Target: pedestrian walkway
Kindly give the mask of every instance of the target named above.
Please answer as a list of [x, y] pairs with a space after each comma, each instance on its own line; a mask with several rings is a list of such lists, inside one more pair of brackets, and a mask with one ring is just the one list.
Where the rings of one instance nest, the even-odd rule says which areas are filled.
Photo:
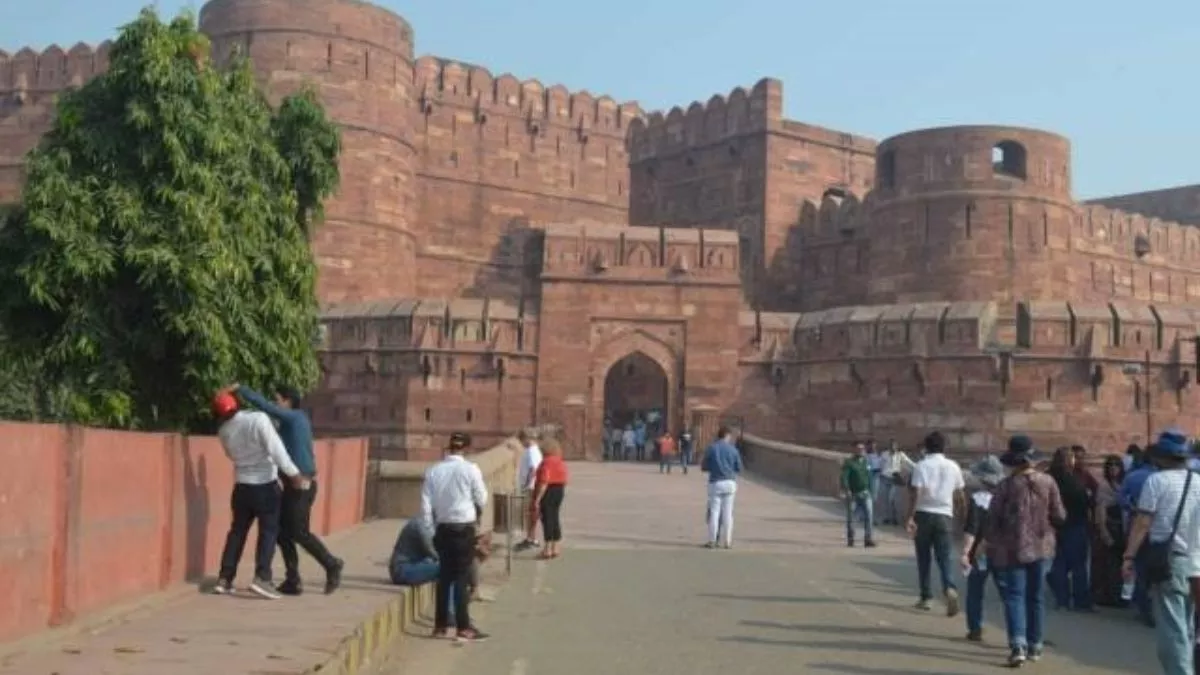
[[[0, 657], [0, 675], [279, 675], [301, 673], [329, 660], [342, 641], [398, 594], [398, 589], [387, 584], [387, 560], [400, 525], [398, 521], [375, 521], [326, 539], [333, 552], [347, 561], [343, 587], [330, 597], [322, 594], [324, 575], [314, 561], [302, 552], [302, 573], [308, 585], [307, 594], [268, 602], [243, 592], [233, 597], [203, 595], [196, 589], [150, 606], [93, 629], [39, 644], [27, 643], [23, 650]], [[243, 588], [252, 576], [253, 538], [246, 550], [237, 584]], [[276, 572], [283, 566], [277, 556]]]
[[[489, 642], [462, 646], [434, 640], [409, 640], [387, 672], [429, 675], [608, 675], [612, 673], [657, 673], [664, 675], [819, 673], [859, 675], [966, 675], [994, 672], [1007, 656], [1000, 608], [990, 587], [985, 645], [966, 643], [964, 619], [913, 610], [916, 580], [909, 541], [893, 528], [880, 534], [878, 549], [846, 548], [839, 504], [780, 487], [743, 481], [738, 492], [734, 550], [708, 550], [698, 547], [704, 541], [704, 475], [663, 475], [651, 464], [574, 464], [564, 507], [565, 557], [549, 563], [533, 561], [524, 553], [495, 603], [478, 606], [479, 626], [493, 635]], [[1053, 644], [1043, 662], [1028, 667], [1060, 675], [1157, 673], [1152, 632], [1115, 613], [1085, 615], [1050, 612], [1048, 635]]]

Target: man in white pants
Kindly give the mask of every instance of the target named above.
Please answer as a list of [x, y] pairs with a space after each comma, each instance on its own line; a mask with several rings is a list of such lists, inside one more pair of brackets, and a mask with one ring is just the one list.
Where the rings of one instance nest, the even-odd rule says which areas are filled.
[[708, 485], [707, 514], [708, 536], [706, 547], [712, 549], [720, 546], [727, 549], [732, 547], [733, 518], [734, 504], [737, 487], [737, 478], [743, 470], [743, 463], [740, 453], [733, 442], [731, 428], [721, 427], [718, 431], [718, 437], [705, 451], [701, 468], [709, 476]]
[[524, 515], [526, 539], [517, 546], [520, 551], [541, 546], [536, 537], [536, 532], [538, 517], [536, 505], [532, 501], [533, 491], [537, 470], [543, 459], [540, 449], [536, 442], [534, 433], [524, 428], [518, 435], [518, 439], [524, 449], [520, 458], [518, 470], [518, 489], [520, 493], [525, 495], [531, 500]]

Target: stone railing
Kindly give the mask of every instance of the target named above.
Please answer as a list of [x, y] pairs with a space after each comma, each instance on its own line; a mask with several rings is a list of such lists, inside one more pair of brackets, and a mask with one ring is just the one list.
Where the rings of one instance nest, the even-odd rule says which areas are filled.
[[[741, 446], [747, 469], [751, 474], [824, 496], [838, 498], [840, 491], [840, 473], [842, 464], [849, 454], [774, 441], [744, 433]], [[902, 518], [909, 506], [909, 492], [905, 488], [897, 494], [897, 505]], [[967, 485], [969, 490], [977, 487], [975, 482], [968, 474]], [[959, 459], [965, 470], [969, 463]]]
[[[369, 469], [368, 489], [366, 510], [368, 515], [379, 518], [409, 518], [419, 513], [421, 491], [425, 473], [432, 463], [426, 462], [389, 460], [373, 460]], [[485, 451], [471, 455], [467, 458], [479, 465], [490, 493], [489, 506], [481, 518], [485, 528], [490, 529], [496, 504], [495, 494], [512, 491], [516, 481], [516, 469], [522, 446], [515, 439], [511, 438]]]

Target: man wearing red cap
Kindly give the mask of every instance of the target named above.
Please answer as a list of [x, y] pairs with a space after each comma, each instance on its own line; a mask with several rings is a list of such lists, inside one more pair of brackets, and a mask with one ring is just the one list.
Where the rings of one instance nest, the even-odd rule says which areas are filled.
[[212, 413], [220, 424], [218, 435], [226, 454], [235, 466], [235, 482], [231, 499], [232, 519], [222, 555], [218, 581], [212, 592], [218, 594], [232, 593], [233, 583], [251, 525], [257, 523], [258, 533], [255, 560], [255, 577], [248, 589], [263, 598], [274, 599], [281, 597], [271, 585], [272, 562], [278, 538], [282, 497], [278, 474], [281, 470], [297, 489], [307, 489], [307, 482], [290, 458], [269, 417], [262, 412], [240, 411], [237, 400], [230, 392], [224, 391], [217, 394], [212, 401]]

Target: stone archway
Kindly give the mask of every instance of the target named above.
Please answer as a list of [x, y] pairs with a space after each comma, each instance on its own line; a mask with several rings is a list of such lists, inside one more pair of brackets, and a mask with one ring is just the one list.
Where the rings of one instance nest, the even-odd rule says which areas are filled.
[[[676, 429], [680, 422], [678, 389], [682, 366], [679, 355], [670, 346], [653, 336], [638, 330], [631, 330], [617, 335], [594, 350], [591, 373], [591, 389], [584, 444], [589, 459], [599, 459], [602, 446], [602, 436], [607, 412], [606, 406], [614, 398], [639, 405], [661, 402], [661, 416], [663, 428]], [[625, 382], [619, 382], [621, 377], [628, 378]], [[617, 378], [618, 382], [612, 382], [610, 378]], [[633, 367], [632, 373], [627, 369]]]
[[623, 426], [638, 418], [645, 419], [666, 413], [669, 397], [667, 373], [656, 361], [642, 352], [635, 351], [622, 358], [612, 365], [605, 375], [603, 397], [604, 416], [616, 425]]

